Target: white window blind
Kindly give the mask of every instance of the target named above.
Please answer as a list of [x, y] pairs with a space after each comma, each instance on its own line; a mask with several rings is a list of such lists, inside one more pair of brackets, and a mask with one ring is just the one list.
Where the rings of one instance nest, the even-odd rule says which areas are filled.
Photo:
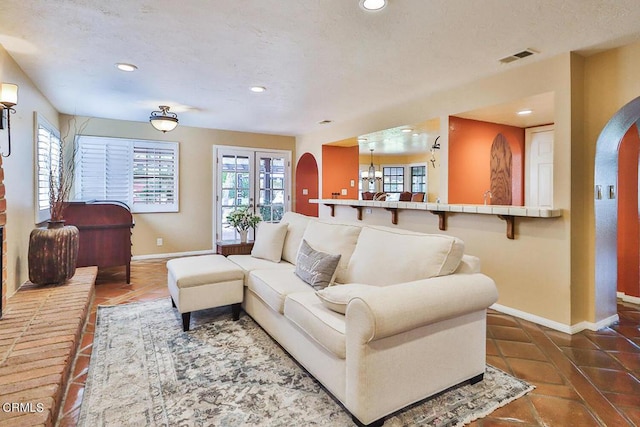
[[76, 198], [81, 199], [114, 200], [122, 201], [131, 207], [132, 212], [178, 212], [178, 143], [174, 142], [146, 141], [115, 138], [80, 136], [78, 140], [78, 149], [76, 157]]
[[50, 209], [49, 188], [50, 177], [57, 177], [61, 166], [61, 143], [59, 131], [52, 125], [41, 115], [37, 113], [36, 118], [37, 123], [36, 136], [36, 152], [37, 157], [36, 180], [37, 189], [36, 193], [37, 201], [36, 206], [35, 223], [41, 223], [50, 217], [49, 207]]

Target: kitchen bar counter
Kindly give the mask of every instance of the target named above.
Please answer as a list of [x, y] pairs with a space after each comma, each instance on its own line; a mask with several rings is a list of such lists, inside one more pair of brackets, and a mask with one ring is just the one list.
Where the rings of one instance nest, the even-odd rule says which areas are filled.
[[515, 217], [540, 218], [556, 218], [562, 216], [562, 210], [542, 207], [509, 206], [501, 205], [448, 204], [436, 203], [361, 200], [349, 199], [310, 199], [311, 203], [323, 204], [331, 208], [331, 216], [335, 215], [335, 206], [347, 206], [357, 209], [357, 219], [362, 221], [362, 209], [367, 208], [382, 208], [391, 212], [391, 220], [393, 224], [398, 224], [398, 210], [419, 210], [428, 211], [439, 216], [439, 230], [446, 230], [446, 219], [447, 213], [463, 213], [496, 215], [507, 222], [507, 236], [510, 240], [515, 238]]

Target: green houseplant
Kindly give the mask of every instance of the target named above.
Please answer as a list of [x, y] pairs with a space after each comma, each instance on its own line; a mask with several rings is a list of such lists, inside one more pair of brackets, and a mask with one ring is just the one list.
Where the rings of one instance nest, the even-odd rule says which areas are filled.
[[246, 242], [249, 229], [254, 227], [262, 220], [260, 216], [256, 215], [246, 207], [242, 207], [235, 210], [228, 214], [227, 218], [227, 222], [238, 231], [241, 237], [241, 242]]

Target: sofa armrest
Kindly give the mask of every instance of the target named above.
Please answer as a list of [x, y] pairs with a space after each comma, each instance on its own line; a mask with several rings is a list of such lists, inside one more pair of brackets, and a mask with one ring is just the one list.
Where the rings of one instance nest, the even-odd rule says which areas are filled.
[[481, 273], [472, 274], [455, 274], [399, 284], [381, 288], [353, 299], [348, 304], [346, 314], [346, 326], [348, 339], [355, 338], [365, 343], [394, 335], [437, 322], [487, 308], [498, 300], [498, 295], [495, 283], [492, 279]]

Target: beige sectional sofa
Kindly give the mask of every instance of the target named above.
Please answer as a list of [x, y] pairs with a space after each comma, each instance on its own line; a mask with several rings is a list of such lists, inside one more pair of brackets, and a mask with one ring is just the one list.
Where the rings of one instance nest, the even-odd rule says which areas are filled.
[[[286, 235], [270, 249], [270, 254], [282, 252], [280, 263], [250, 255], [232, 255], [227, 258], [244, 270], [243, 309], [343, 404], [359, 425], [382, 425], [384, 417], [463, 381], [481, 381], [485, 366], [486, 308], [498, 300], [494, 281], [479, 272], [479, 259], [464, 254], [464, 243], [454, 237], [416, 233], [393, 228], [334, 223], [288, 212], [281, 221], [287, 225]], [[295, 274], [298, 250], [303, 239], [316, 251], [341, 255], [335, 274], [335, 284], [317, 292]]]

